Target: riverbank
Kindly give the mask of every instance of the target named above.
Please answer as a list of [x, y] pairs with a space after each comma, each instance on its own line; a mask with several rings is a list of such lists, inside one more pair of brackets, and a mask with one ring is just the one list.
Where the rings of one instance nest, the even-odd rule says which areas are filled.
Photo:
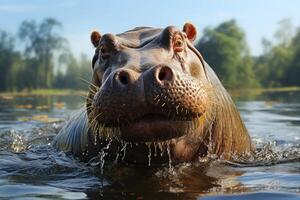
[[296, 91], [300, 91], [300, 86], [292, 86], [290, 87], [285, 87], [269, 88], [257, 88], [241, 89], [235, 89], [229, 90], [230, 93], [233, 94], [231, 93], [246, 92], [244, 91], [253, 92], [261, 93], [266, 92], [283, 92]]
[[[66, 89], [36, 89], [31, 91], [11, 92], [0, 92], [0, 96], [2, 97], [7, 96], [26, 96], [30, 95], [35, 96], [35, 95], [40, 96], [54, 95], [61, 96], [66, 96], [71, 95], [80, 96], [87, 95], [87, 91], [82, 90]], [[287, 92], [300, 91], [300, 87], [298, 86], [294, 86], [292, 87], [287, 87], [269, 88], [241, 89], [232, 89], [228, 90], [230, 94], [234, 97], [237, 97], [247, 95], [258, 95], [263, 93], [272, 92]]]
[[294, 86], [290, 87], [286, 87], [270, 88], [252, 88], [246, 89], [234, 89], [228, 90], [232, 97], [236, 100], [252, 100], [256, 99], [257, 96], [264, 94], [270, 93], [274, 93], [287, 92], [287, 93], [291, 92], [295, 92], [300, 91], [300, 87], [298, 86]]
[[28, 95], [37, 96], [43, 96], [52, 95], [61, 96], [76, 95], [80, 96], [85, 95], [87, 95], [87, 91], [82, 90], [66, 89], [37, 89], [30, 91], [12, 92], [0, 92], [0, 95], [1, 97], [6, 96], [30, 96]]

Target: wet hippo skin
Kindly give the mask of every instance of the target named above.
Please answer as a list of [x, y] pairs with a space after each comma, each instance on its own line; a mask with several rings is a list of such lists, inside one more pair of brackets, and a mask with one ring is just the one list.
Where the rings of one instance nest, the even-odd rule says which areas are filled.
[[144, 27], [138, 27], [120, 34], [101, 34], [95, 31], [91, 33], [91, 41], [95, 48], [95, 53], [92, 60], [93, 77], [91, 79], [90, 88], [85, 108], [79, 111], [58, 134], [53, 143], [56, 148], [73, 154], [80, 157], [91, 157], [105, 150], [107, 158], [124, 160], [128, 162], [145, 163], [149, 161], [149, 151], [153, 162], [164, 162], [172, 157], [172, 162], [194, 161], [208, 155], [215, 155], [224, 159], [231, 159], [233, 155], [240, 155], [251, 151], [251, 144], [249, 136], [238, 112], [230, 96], [224, 88], [213, 70], [205, 61], [193, 45], [197, 32], [195, 26], [190, 23], [186, 23], [181, 30], [173, 26], [169, 26], [163, 29]]

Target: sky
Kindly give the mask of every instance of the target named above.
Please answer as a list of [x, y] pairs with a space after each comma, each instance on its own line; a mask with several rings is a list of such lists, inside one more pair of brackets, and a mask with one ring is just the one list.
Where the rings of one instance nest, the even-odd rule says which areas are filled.
[[235, 19], [239, 25], [245, 31], [247, 41], [253, 55], [258, 55], [262, 53], [261, 39], [264, 37], [271, 39], [278, 26], [278, 22], [285, 18], [290, 18], [295, 27], [300, 27], [300, 0], [193, 0], [105, 0], [17, 0], [0, 0], [0, 29], [7, 31], [12, 34], [16, 34], [19, 26], [23, 20], [35, 20], [40, 23], [44, 18], [53, 17], [63, 24], [61, 34], [69, 40], [70, 46], [75, 55], [82, 53], [93, 55], [94, 51], [89, 39], [90, 32], [93, 30], [99, 30], [102, 34], [107, 33], [120, 33], [138, 26], [165, 27], [169, 25], [174, 25], [180, 28], [187, 22], [191, 22], [195, 24], [198, 30], [198, 39], [203, 33], [204, 28], [208, 26], [214, 27], [226, 20]]

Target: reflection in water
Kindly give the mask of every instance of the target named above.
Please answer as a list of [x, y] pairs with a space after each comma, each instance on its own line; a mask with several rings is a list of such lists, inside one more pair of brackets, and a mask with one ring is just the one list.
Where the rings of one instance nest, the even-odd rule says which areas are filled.
[[233, 162], [210, 159], [210, 161], [195, 163], [185, 163], [169, 167], [168, 163], [162, 166], [150, 166], [128, 165], [124, 163], [105, 163], [103, 170], [92, 162], [87, 164], [79, 161], [71, 156], [54, 150], [51, 146], [51, 142], [64, 123], [59, 122], [69, 117], [71, 112], [84, 104], [84, 99], [80, 97], [68, 96], [28, 96], [5, 98], [0, 97], [0, 198], [27, 198], [31, 199], [36, 197], [48, 199], [81, 199], [88, 198], [111, 199], [247, 199], [299, 199], [300, 163], [300, 92], [264, 93], [249, 102], [238, 98], [237, 104], [257, 149], [256, 154], [238, 158]]

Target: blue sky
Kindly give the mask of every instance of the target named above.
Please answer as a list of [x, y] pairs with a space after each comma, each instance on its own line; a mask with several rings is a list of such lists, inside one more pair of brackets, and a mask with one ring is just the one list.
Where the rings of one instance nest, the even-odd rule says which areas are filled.
[[0, 29], [5, 30], [13, 34], [17, 33], [17, 29], [21, 22], [26, 19], [33, 19], [40, 21], [47, 17], [53, 17], [62, 22], [63, 26], [62, 35], [68, 39], [73, 52], [77, 54], [83, 52], [90, 55], [94, 53], [89, 41], [89, 37], [90, 31], [96, 29], [101, 31], [101, 33], [119, 33], [137, 26], [143, 26], [164, 27], [170, 25], [174, 25], [180, 27], [187, 21], [194, 23], [198, 29], [199, 37], [202, 33], [205, 26], [215, 26], [224, 21], [234, 18], [245, 31], [247, 36], [247, 40], [253, 54], [257, 55], [261, 53], [261, 37], [273, 38], [272, 37], [277, 27], [278, 21], [284, 18], [290, 18], [295, 26], [300, 26], [300, 0], [193, 0], [152, 0], [126, 0], [66, 0], [0, 0]]

